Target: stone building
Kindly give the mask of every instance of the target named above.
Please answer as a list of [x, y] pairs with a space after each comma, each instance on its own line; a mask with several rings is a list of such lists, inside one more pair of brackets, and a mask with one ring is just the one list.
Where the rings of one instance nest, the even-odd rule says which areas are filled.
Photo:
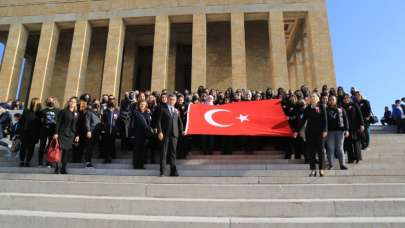
[[60, 101], [87, 91], [97, 98], [102, 94], [113, 94], [118, 96], [125, 91], [136, 89], [160, 90], [164, 88], [171, 90], [196, 89], [200, 84], [211, 88], [224, 89], [229, 87], [258, 89], [263, 90], [268, 87], [276, 88], [280, 87], [296, 89], [303, 84], [318, 88], [324, 84], [335, 86], [335, 77], [325, 0], [1, 0], [0, 5], [0, 40], [5, 46], [0, 72], [0, 100], [19, 98], [25, 100], [35, 97], [44, 98], [51, 95], [56, 96]]

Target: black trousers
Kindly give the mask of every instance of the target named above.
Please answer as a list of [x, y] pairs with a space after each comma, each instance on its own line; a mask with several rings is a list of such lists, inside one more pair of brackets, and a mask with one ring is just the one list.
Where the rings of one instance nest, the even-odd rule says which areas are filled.
[[177, 158], [182, 159], [186, 158], [187, 153], [186, 146], [186, 136], [179, 136], [178, 140], [177, 151]]
[[116, 140], [115, 134], [105, 133], [107, 134], [103, 134], [102, 138], [102, 142], [103, 148], [102, 148], [105, 161], [111, 161], [116, 156], [115, 145], [115, 138]]
[[202, 152], [206, 155], [208, 154], [212, 154], [214, 145], [214, 137], [210, 135], [201, 135], [201, 148]]
[[38, 164], [41, 165], [43, 164], [43, 160], [44, 154], [48, 151], [46, 151], [53, 137], [53, 135], [54, 133], [52, 129], [48, 128], [42, 128], [41, 131], [40, 138], [40, 142], [38, 154]]
[[82, 159], [84, 155], [85, 161], [86, 162], [91, 162], [92, 160], [94, 148], [97, 146], [98, 140], [98, 135], [94, 133], [92, 133], [92, 137], [90, 138], [89, 138], [85, 135], [80, 136], [80, 142], [74, 154], [74, 160], [77, 164], [78, 163], [82, 162]]
[[35, 148], [35, 143], [33, 142], [25, 142], [23, 141], [21, 148], [19, 158], [20, 156], [20, 162], [29, 163], [31, 160], [33, 156]]
[[354, 161], [358, 161], [362, 160], [361, 145], [361, 140], [359, 139], [346, 138], [344, 142], [344, 149], [347, 153], [348, 157], [348, 161], [349, 163], [353, 163]]
[[147, 155], [147, 150], [148, 140], [145, 138], [135, 138], [134, 142], [133, 157], [133, 168], [136, 169], [144, 169], [144, 165], [146, 161]]
[[166, 165], [169, 164], [170, 166], [170, 175], [176, 174], [177, 173], [176, 160], [176, 153], [178, 137], [165, 137], [163, 141], [162, 149], [161, 151], [160, 166], [160, 170], [161, 174], [165, 174], [166, 169]]
[[147, 151], [147, 157], [148, 163], [153, 164], [158, 164], [160, 159], [160, 155], [162, 146], [163, 146], [161, 141], [160, 141], [155, 137], [154, 136], [149, 138], [147, 146], [146, 145]]
[[232, 137], [228, 136], [220, 136], [221, 144], [221, 148], [222, 154], [228, 155], [232, 154]]
[[316, 170], [316, 165], [317, 161], [316, 157], [318, 154], [318, 160], [319, 170], [323, 170], [324, 168], [325, 153], [324, 152], [324, 141], [321, 137], [307, 136], [306, 138], [307, 140], [307, 144], [306, 142], [308, 156], [311, 170]]
[[287, 149], [285, 158], [287, 159], [291, 159], [293, 154], [295, 159], [301, 159], [301, 156], [305, 156], [303, 157], [307, 158], [307, 156], [305, 152], [305, 143], [302, 137], [301, 136], [297, 136], [297, 138], [293, 139], [287, 139], [289, 140], [288, 144], [289, 146]]
[[405, 119], [397, 119], [396, 118], [395, 123], [397, 127], [397, 133], [405, 133]]

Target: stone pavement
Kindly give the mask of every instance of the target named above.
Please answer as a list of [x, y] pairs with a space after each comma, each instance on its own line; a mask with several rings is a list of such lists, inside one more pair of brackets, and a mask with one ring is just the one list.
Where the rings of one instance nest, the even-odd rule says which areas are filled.
[[371, 149], [364, 151], [364, 160], [357, 165], [349, 165], [349, 171], [334, 170], [328, 171], [326, 177], [310, 178], [308, 167], [299, 160], [281, 160], [279, 154], [263, 155], [238, 155], [231, 159], [217, 154], [208, 159], [195, 155], [194, 159], [179, 161], [181, 178], [157, 177], [157, 165], [148, 165], [145, 170], [130, 170], [130, 161], [126, 159], [116, 159], [113, 164], [97, 164], [95, 169], [86, 169], [80, 164], [73, 164], [69, 170], [70, 175], [52, 175], [49, 168], [18, 168], [15, 161], [2, 158], [0, 172], [0, 224], [4, 227], [40, 227], [51, 226], [74, 227], [200, 227], [253, 227], [257, 228], [266, 227], [289, 228], [294, 227], [354, 227], [405, 227], [405, 136], [373, 131]]

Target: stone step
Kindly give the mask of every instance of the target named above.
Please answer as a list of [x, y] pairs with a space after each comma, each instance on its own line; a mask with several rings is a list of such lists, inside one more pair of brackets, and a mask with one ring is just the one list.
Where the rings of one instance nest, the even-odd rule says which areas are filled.
[[311, 177], [300, 175], [294, 175], [288, 176], [284, 175], [276, 176], [255, 176], [233, 177], [187, 177], [183, 176], [174, 178], [172, 177], [146, 176], [123, 176], [101, 175], [62, 175], [26, 173], [0, 173], [0, 180], [15, 180], [38, 181], [52, 181], [61, 182], [65, 181], [82, 182], [120, 183], [132, 183], [155, 184], [213, 184], [217, 185], [228, 184], [246, 184], [250, 185], [259, 184], [357, 184], [380, 183], [405, 183], [405, 175], [372, 175], [368, 174], [358, 175], [330, 175], [323, 177]]
[[[278, 166], [276, 169], [260, 169], [262, 170], [242, 169], [178, 169], [180, 176], [201, 177], [205, 176], [210, 177], [225, 177], [229, 176], [234, 177], [260, 176], [277, 177], [284, 177], [289, 176], [304, 177], [308, 175], [309, 171], [308, 165], [299, 165], [299, 167]], [[68, 168], [68, 173], [76, 175], [99, 175], [122, 176], [158, 176], [159, 173], [158, 169], [146, 169], [142, 170], [128, 169], [108, 169], [86, 168]], [[353, 166], [349, 166], [349, 170], [329, 170], [325, 171], [325, 176], [405, 176], [405, 169], [391, 167], [388, 169], [383, 169], [370, 167], [362, 168], [353, 168]], [[0, 167], [0, 173], [30, 173], [53, 174], [53, 168], [23, 167], [24, 168], [17, 167]], [[269, 167], [275, 167], [270, 165], [269, 165]]]
[[130, 227], [155, 228], [250, 228], [302, 228], [306, 227], [317, 228], [323, 228], [327, 227], [334, 228], [363, 228], [376, 227], [403, 228], [405, 224], [405, 218], [401, 217], [353, 217], [337, 218], [323, 217], [301, 218], [262, 218], [258, 217], [254, 218], [233, 217], [229, 218], [209, 217], [186, 217], [164, 216], [115, 215], [114, 214], [86, 213], [74, 213], [19, 210], [0, 210], [0, 222], [5, 227], [22, 228], [65, 227], [86, 228], [90, 227], [105, 228], [126, 228]]
[[335, 199], [242, 199], [234, 198], [230, 199], [182, 198], [125, 197], [89, 196], [44, 194], [0, 193], [0, 209], [5, 210], [36, 210], [58, 212], [70, 212], [116, 214], [142, 215], [155, 216], [179, 216], [183, 217], [187, 216], [206, 217], [243, 217], [384, 217], [405, 216], [405, 198], [387, 198], [353, 199], [349, 198]]
[[[302, 162], [299, 163], [283, 164], [278, 163], [274, 164], [238, 164], [183, 164], [177, 165], [177, 168], [181, 170], [277, 170], [306, 169], [308, 165], [307, 165]], [[93, 165], [95, 169], [133, 169], [133, 165], [128, 163], [127, 164], [121, 163], [104, 164], [102, 163], [94, 163]], [[17, 167], [19, 163], [13, 162], [0, 162], [0, 167]], [[76, 169], [85, 168], [85, 164], [81, 163], [70, 163], [67, 167]], [[146, 170], [159, 170], [160, 165], [156, 164], [146, 164], [145, 167]], [[35, 166], [31, 167], [35, 169]]]
[[[282, 164], [303, 164], [305, 160], [301, 159], [263, 159], [259, 158], [255, 159], [239, 159], [235, 160], [231, 159], [225, 160], [198, 159], [182, 160], [177, 160], [177, 165], [191, 166], [192, 165], [251, 165]], [[105, 166], [107, 167], [113, 165], [132, 165], [132, 159], [113, 159], [111, 164], [104, 164], [103, 160], [97, 159], [92, 160], [93, 165], [97, 165], [101, 167]], [[14, 166], [19, 164], [19, 160], [12, 158], [0, 158], [0, 167], [9, 166]], [[34, 165], [38, 163], [32, 162], [30, 163]], [[151, 163], [147, 165], [152, 165]], [[69, 163], [72, 164], [74, 163]]]
[[387, 197], [391, 198], [400, 197], [405, 198], [405, 184], [401, 183], [390, 183], [338, 184], [263, 184], [198, 184], [176, 183], [171, 184], [163, 183], [133, 183], [99, 182], [95, 181], [89, 182], [37, 180], [32, 181], [28, 180], [0, 180], [0, 192], [47, 194], [85, 195], [102, 196], [120, 196], [143, 197], [172, 198], [185, 198], [230, 199], [234, 198], [247, 199], [301, 199], [351, 198], [382, 198]]

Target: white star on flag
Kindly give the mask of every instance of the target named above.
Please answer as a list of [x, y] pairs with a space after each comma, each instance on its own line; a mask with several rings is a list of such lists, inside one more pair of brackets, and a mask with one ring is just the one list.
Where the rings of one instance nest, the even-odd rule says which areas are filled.
[[240, 114], [239, 117], [235, 118], [238, 119], [241, 121], [242, 124], [244, 121], [249, 121], [248, 116], [249, 115], [244, 115]]

